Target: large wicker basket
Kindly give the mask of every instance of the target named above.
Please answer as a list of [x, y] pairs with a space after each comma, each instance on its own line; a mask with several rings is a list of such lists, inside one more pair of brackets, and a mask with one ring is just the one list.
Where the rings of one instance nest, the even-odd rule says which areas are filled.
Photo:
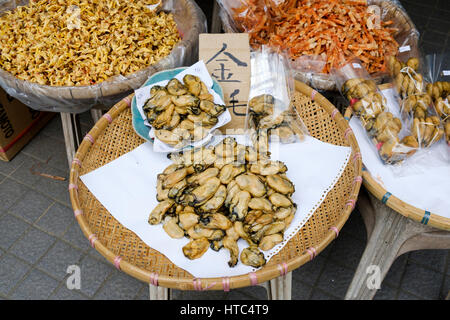
[[[198, 55], [198, 37], [200, 33], [206, 32], [206, 18], [202, 11], [193, 0], [173, 0], [173, 5], [170, 9], [173, 15], [182, 39], [173, 49], [169, 55], [149, 67], [125, 77], [121, 76], [112, 78], [101, 83], [89, 86], [48, 86], [21, 80], [0, 68], [0, 86], [9, 94], [34, 109], [44, 111], [79, 113], [89, 110], [94, 105], [100, 104], [110, 107], [130, 94], [135, 89], [139, 88], [153, 73], [163, 70], [192, 64]], [[29, 0], [8, 0], [0, 2], [0, 15], [19, 6], [28, 4]]]
[[[405, 43], [405, 39], [414, 54], [420, 52], [418, 47], [419, 33], [414, 24], [405, 11], [394, 2], [386, 0], [368, 0], [369, 5], [378, 5], [381, 9], [383, 21], [393, 20], [394, 24], [393, 25], [398, 27], [399, 29], [395, 36], [396, 41], [401, 45]], [[334, 91], [338, 90], [335, 82], [332, 76], [328, 74], [311, 73], [311, 72], [306, 73], [298, 70], [294, 70], [295, 78], [300, 81], [316, 89], [328, 91]], [[221, 9], [220, 15], [225, 32], [231, 33], [235, 32], [229, 21], [230, 19], [223, 9]], [[377, 83], [381, 83], [383, 80], [383, 76], [379, 76], [374, 79]]]
[[[105, 258], [123, 271], [140, 280], [154, 284], [156, 275], [160, 286], [184, 290], [198, 289], [198, 279], [194, 279], [192, 275], [172, 263], [163, 255], [148, 246], [131, 231], [122, 226], [98, 201], [78, 177], [108, 163], [145, 142], [133, 130], [131, 122], [132, 115], [130, 109], [131, 95], [117, 104], [96, 124], [83, 141], [75, 156], [71, 169], [69, 193], [76, 218], [83, 232], [92, 244]], [[294, 101], [300, 115], [312, 136], [325, 142], [352, 147], [352, 156], [342, 175], [334, 187], [328, 194], [321, 205], [303, 227], [285, 246], [279, 253], [272, 257], [266, 266], [254, 273], [226, 278], [231, 289], [252, 285], [270, 280], [285, 272], [294, 270], [312, 259], [323, 250], [336, 238], [353, 209], [357, 198], [362, 180], [361, 175], [362, 164], [358, 145], [354, 136], [347, 123], [335, 107], [319, 93], [302, 83], [296, 81], [296, 91], [294, 95]], [[226, 289], [221, 278], [202, 278], [200, 287], [215, 290]]]

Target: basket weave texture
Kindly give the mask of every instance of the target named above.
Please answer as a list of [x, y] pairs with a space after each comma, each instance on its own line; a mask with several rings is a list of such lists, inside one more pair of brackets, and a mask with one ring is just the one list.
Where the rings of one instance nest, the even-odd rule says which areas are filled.
[[360, 189], [362, 164], [358, 146], [355, 138], [348, 126], [347, 122], [330, 102], [314, 90], [302, 83], [296, 81], [296, 91], [294, 95], [294, 102], [300, 115], [311, 135], [322, 141], [352, 148], [352, 155], [342, 175], [334, 187], [328, 194], [321, 205], [303, 227], [264, 267], [254, 273], [231, 277], [194, 279], [192, 275], [172, 263], [163, 255], [148, 246], [131, 231], [122, 226], [101, 204], [78, 177], [110, 162], [135, 148], [144, 142], [133, 130], [131, 122], [132, 117], [130, 109], [132, 95], [121, 101], [99, 120], [85, 138], [78, 150], [71, 168], [69, 193], [76, 218], [84, 234], [95, 248], [109, 261], [121, 270], [142, 281], [166, 287], [184, 290], [202, 289], [223, 290], [248, 286], [267, 281], [293, 270], [311, 260], [325, 248], [338, 234], [354, 207]]

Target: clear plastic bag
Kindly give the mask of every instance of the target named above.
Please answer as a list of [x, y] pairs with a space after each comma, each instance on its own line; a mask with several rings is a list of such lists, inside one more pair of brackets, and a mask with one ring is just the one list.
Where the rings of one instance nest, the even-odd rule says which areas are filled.
[[246, 129], [250, 134], [255, 145], [260, 153], [268, 153], [268, 141], [278, 141], [282, 143], [290, 143], [302, 140], [308, 132], [306, 127], [291, 102], [294, 89], [294, 82], [289, 65], [289, 59], [286, 54], [277, 52], [267, 46], [263, 46], [258, 50], [251, 52], [251, 78], [250, 85], [249, 100], [246, 117]]
[[[198, 55], [198, 35], [207, 31], [206, 18], [204, 14], [195, 2], [191, 0], [170, 0], [162, 2], [162, 10], [173, 13], [176, 24], [182, 39], [175, 45], [170, 54], [151, 66], [129, 75], [112, 77], [98, 84], [87, 86], [54, 86], [42, 85], [18, 79], [10, 73], [0, 68], [0, 86], [9, 94], [34, 109], [43, 111], [81, 113], [98, 104], [110, 107], [133, 92], [133, 90], [139, 88], [153, 73], [163, 70], [192, 64]], [[0, 4], [0, 15], [9, 10], [28, 4], [28, 0], [8, 0]]]
[[[295, 5], [306, 4], [313, 4], [318, 1], [304, 0], [300, 1], [284, 0], [216, 0], [222, 7], [220, 14], [225, 32], [250, 32], [256, 36], [251, 36], [251, 45], [257, 47], [267, 42], [267, 35], [274, 33], [274, 25], [281, 25], [280, 17], [290, 8]], [[354, 1], [354, 3], [366, 3], [368, 7], [374, 14], [375, 19], [374, 23], [381, 21], [386, 22], [390, 21], [388, 27], [392, 29], [395, 35], [393, 35], [399, 46], [405, 46], [409, 45], [412, 52], [416, 51], [418, 47], [418, 43], [419, 33], [399, 1], [375, 0], [361, 1]], [[338, 90], [331, 74], [324, 73], [323, 69], [319, 71], [313, 70], [304, 70], [297, 66], [302, 66], [302, 61], [295, 61], [305, 56], [304, 51], [300, 56], [293, 61], [294, 73], [295, 78], [313, 87], [323, 90]], [[388, 75], [385, 69], [384, 70], [381, 64], [376, 67], [382, 68], [377, 72], [370, 74], [377, 83], [381, 83]], [[305, 38], [305, 35], [293, 36], [293, 39], [298, 39]], [[281, 43], [291, 45], [292, 41], [286, 40]], [[383, 47], [391, 47], [392, 42], [387, 42]], [[276, 35], [271, 40], [273, 44], [277, 43]], [[242, 19], [246, 14], [248, 18], [247, 22]], [[391, 51], [396, 51], [396, 47], [392, 47]], [[362, 60], [368, 57], [361, 57]], [[297, 31], [302, 31], [299, 27]], [[276, 23], [268, 23], [271, 21]]]
[[391, 56], [388, 59], [388, 67], [392, 77], [394, 85], [400, 97], [400, 101], [402, 116], [410, 120], [411, 132], [413, 137], [418, 142], [419, 148], [427, 148], [438, 142], [444, 136], [444, 130], [437, 112], [436, 112], [431, 95], [426, 91], [426, 82], [423, 75], [427, 69], [420, 57], [411, 56], [404, 62], [397, 57]]
[[354, 113], [360, 120], [367, 133], [368, 137], [376, 148], [382, 161], [387, 164], [395, 164], [401, 162], [411, 155], [414, 154], [418, 147], [409, 134], [400, 118], [388, 108], [386, 100], [374, 81], [358, 60], [355, 59], [341, 67], [332, 69], [332, 73], [339, 88], [342, 95], [347, 98]]
[[444, 131], [445, 138], [448, 148], [450, 149], [450, 56], [449, 52], [444, 54], [431, 54], [426, 56], [426, 60], [428, 65], [430, 83], [426, 84], [426, 91], [428, 95], [430, 95], [434, 103], [434, 108], [441, 121]]

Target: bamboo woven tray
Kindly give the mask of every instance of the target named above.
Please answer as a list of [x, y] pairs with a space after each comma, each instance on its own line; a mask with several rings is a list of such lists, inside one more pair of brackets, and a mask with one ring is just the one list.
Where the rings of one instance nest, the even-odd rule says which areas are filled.
[[351, 158], [339, 180], [313, 215], [304, 226], [285, 246], [277, 255], [273, 256], [266, 266], [255, 272], [239, 276], [220, 278], [208, 278], [196, 279], [189, 273], [173, 264], [163, 255], [148, 246], [131, 231], [122, 226], [96, 199], [78, 177], [104, 165], [135, 148], [144, 142], [132, 129], [130, 105], [132, 96], [129, 96], [117, 104], [97, 122], [84, 139], [76, 154], [71, 167], [69, 191], [75, 216], [84, 234], [89, 240], [92, 246], [119, 269], [142, 281], [170, 288], [189, 290], [205, 288], [213, 290], [226, 290], [253, 285], [270, 280], [295, 269], [311, 260], [323, 250], [336, 238], [354, 207], [362, 181], [361, 173], [362, 167], [361, 157], [356, 140], [348, 124], [335, 107], [319, 93], [302, 83], [296, 82], [296, 91], [294, 101], [303, 120], [312, 136], [326, 142], [353, 148]]
[[[440, 229], [450, 231], [450, 219], [415, 207], [401, 200], [393, 195], [384, 188], [379, 183], [364, 166], [362, 170], [363, 183], [367, 190], [384, 204], [400, 214], [422, 224], [431, 226]], [[352, 115], [352, 111], [351, 107], [348, 107], [345, 112], [344, 118], [349, 121]], [[389, 84], [379, 85], [381, 90], [388, 88]]]

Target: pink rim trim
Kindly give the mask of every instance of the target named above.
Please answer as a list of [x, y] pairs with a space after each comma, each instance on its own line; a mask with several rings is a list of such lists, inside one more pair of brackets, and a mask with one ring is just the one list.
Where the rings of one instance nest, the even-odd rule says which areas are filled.
[[128, 97], [127, 97], [123, 99], [127, 104], [129, 108], [131, 105], [131, 99]]
[[96, 235], [95, 234], [91, 234], [89, 237], [89, 240], [92, 247], [95, 248], [95, 243], [97, 239]]
[[112, 123], [112, 117], [107, 113], [103, 115], [103, 119], [104, 118], [110, 123]]
[[334, 119], [334, 118], [339, 111], [336, 109], [334, 109], [331, 115], [332, 119]]
[[120, 269], [120, 263], [122, 259], [122, 257], [120, 256], [116, 256], [114, 259], [114, 265], [119, 271]]
[[213, 287], [216, 283], [217, 282], [214, 282], [204, 288], [202, 288], [201, 280], [199, 279], [194, 278], [193, 281], [194, 290], [199, 291], [203, 291], [208, 290]]
[[357, 176], [356, 178], [355, 176], [354, 183], [358, 182], [362, 183], [363, 180], [361, 176]]
[[355, 162], [356, 160], [361, 158], [361, 153], [357, 152], [358, 153], [355, 153], [352, 159], [352, 162]]
[[251, 272], [249, 273], [250, 281], [252, 286], [257, 285], [258, 283], [257, 277], [255, 272]]
[[94, 139], [90, 134], [86, 134], [85, 139], [89, 140], [93, 145], [95, 141]]
[[311, 247], [305, 250], [309, 253], [310, 257], [310, 260], [313, 260], [314, 259], [316, 255], [316, 251], [314, 247]]
[[74, 211], [75, 218], [76, 217], [79, 215], [83, 214], [83, 211], [80, 209], [78, 209]]
[[223, 289], [225, 292], [229, 292], [230, 290], [230, 278], [228, 277], [223, 277], [222, 279], [222, 283]]
[[277, 266], [280, 272], [281, 277], [282, 276], [285, 276], [288, 272], [288, 268], [287, 263], [283, 262], [283, 263], [277, 265], [279, 266]]
[[72, 162], [72, 164], [78, 164], [79, 167], [83, 166], [82, 165], [82, 163], [79, 159], [75, 158], [74, 158]]
[[69, 190], [75, 189], [78, 190], [78, 186], [75, 184], [69, 184], [68, 189]]
[[153, 273], [153, 271], [150, 275], [150, 284], [155, 285], [153, 286], [158, 286], [158, 275], [157, 273]]
[[344, 133], [345, 140], [346, 139], [348, 139], [348, 136], [351, 132], [352, 134], [352, 129], [351, 128], [347, 128]]
[[336, 236], [335, 237], [336, 239], [339, 235], [339, 231], [337, 227], [333, 226], [332, 225], [329, 229], [333, 231], [334, 231]]
[[352, 210], [355, 206], [356, 200], [354, 199], [349, 199], [346, 204], [346, 206], [351, 206]]

